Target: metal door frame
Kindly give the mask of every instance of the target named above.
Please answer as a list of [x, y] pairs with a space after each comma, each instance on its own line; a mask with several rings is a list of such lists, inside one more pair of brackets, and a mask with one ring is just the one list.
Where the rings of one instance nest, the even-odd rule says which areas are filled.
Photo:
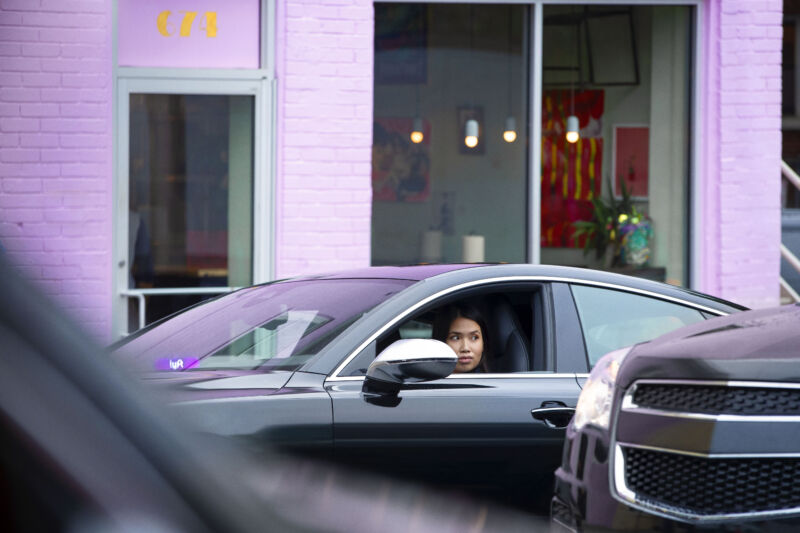
[[161, 289], [131, 289], [128, 285], [128, 248], [129, 174], [129, 101], [131, 94], [232, 95], [252, 96], [254, 100], [253, 171], [253, 283], [270, 280], [273, 274], [274, 238], [274, 222], [272, 164], [270, 125], [272, 93], [270, 83], [255, 73], [237, 80], [223, 75], [216, 79], [203, 72], [197, 78], [174, 77], [161, 69], [137, 69], [132, 77], [127, 69], [121, 69], [117, 80], [116, 123], [117, 150], [114, 207], [113, 279], [114, 287], [114, 338], [127, 334], [128, 313], [127, 298], [139, 299], [139, 326], [144, 326], [144, 310], [142, 306], [145, 296], [168, 294], [212, 294], [226, 292], [236, 287]]

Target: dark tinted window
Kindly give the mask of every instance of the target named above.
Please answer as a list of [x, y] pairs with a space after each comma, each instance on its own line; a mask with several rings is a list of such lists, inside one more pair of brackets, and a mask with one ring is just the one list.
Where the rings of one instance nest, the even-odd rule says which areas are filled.
[[295, 370], [368, 310], [414, 282], [405, 280], [341, 279], [327, 280], [290, 281], [245, 289], [188, 310], [143, 333], [117, 349], [115, 353], [134, 361], [136, 368], [145, 371], [169, 371], [226, 369], [247, 370], [258, 368]]

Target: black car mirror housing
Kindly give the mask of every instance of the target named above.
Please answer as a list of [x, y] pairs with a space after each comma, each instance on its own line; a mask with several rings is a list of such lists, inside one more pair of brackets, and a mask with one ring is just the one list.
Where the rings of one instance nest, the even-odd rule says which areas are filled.
[[423, 382], [443, 378], [451, 374], [455, 368], [458, 359], [454, 351], [446, 344], [440, 341], [429, 339], [403, 339], [394, 342], [379, 354], [368, 368], [363, 389], [365, 393], [383, 394], [397, 392], [403, 384]]

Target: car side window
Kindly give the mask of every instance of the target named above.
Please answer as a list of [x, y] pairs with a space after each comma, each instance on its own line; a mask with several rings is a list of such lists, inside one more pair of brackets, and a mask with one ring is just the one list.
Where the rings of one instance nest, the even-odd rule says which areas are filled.
[[368, 345], [345, 367], [341, 373], [342, 376], [365, 376], [368, 365], [373, 361], [377, 354], [381, 352], [393, 342], [400, 339], [423, 338], [431, 339], [433, 335], [433, 325], [434, 315], [431, 313], [426, 313], [405, 321], [398, 327], [393, 329], [376, 341], [372, 342]]
[[431, 339], [433, 335], [433, 326], [430, 321], [420, 320], [409, 320], [401, 325], [399, 329], [399, 334], [401, 339], [410, 339], [414, 338]]
[[572, 291], [579, 316], [588, 356], [590, 368], [605, 354], [611, 351], [641, 342], [650, 340], [680, 327], [702, 321], [706, 318], [700, 311], [678, 304], [642, 295], [616, 290], [580, 285], [572, 285]]
[[545, 331], [542, 307], [541, 286], [537, 285], [513, 290], [475, 292], [455, 298], [451, 296], [431, 306], [388, 331], [363, 349], [341, 372], [341, 376], [363, 376], [372, 360], [392, 343], [400, 339], [421, 338], [433, 338], [435, 323], [448, 308], [458, 304], [468, 304], [482, 315], [488, 331], [484, 332], [488, 343], [484, 347], [484, 353], [487, 357], [486, 363], [490, 373], [509, 373], [547, 370], [544, 336]]

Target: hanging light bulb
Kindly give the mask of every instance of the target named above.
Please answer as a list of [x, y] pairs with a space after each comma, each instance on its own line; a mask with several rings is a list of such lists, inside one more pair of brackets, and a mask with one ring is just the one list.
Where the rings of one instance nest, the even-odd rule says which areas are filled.
[[477, 120], [473, 119], [466, 120], [465, 131], [465, 137], [464, 141], [466, 146], [470, 148], [476, 147], [478, 143], [478, 138], [479, 126]]
[[503, 139], [508, 143], [512, 143], [516, 140], [517, 136], [516, 130], [515, 119], [513, 116], [507, 116], [505, 123], [505, 129], [503, 133]]
[[574, 143], [578, 141], [580, 137], [579, 132], [579, 124], [578, 117], [574, 115], [567, 116], [566, 125], [566, 140], [570, 143]]
[[413, 119], [412, 131], [410, 135], [410, 139], [413, 143], [418, 144], [422, 142], [424, 138], [423, 129], [422, 118], [418, 116]]
[[507, 58], [507, 90], [508, 114], [505, 123], [505, 128], [503, 132], [503, 138], [505, 142], [512, 143], [516, 140], [517, 136], [515, 119], [511, 112], [512, 92], [512, 33], [512, 12], [513, 8], [509, 4], [507, 22], [508, 22], [507, 33], [508, 38], [507, 40], [508, 48], [506, 56]]
[[[566, 120], [566, 141], [575, 144], [580, 138], [579, 127], [579, 120], [575, 113], [575, 80], [572, 78], [570, 85], [570, 114]], [[581, 67], [580, 52], [581, 48], [580, 31], [580, 24], [576, 28], [577, 48], [576, 46], [577, 64], [577, 73], [578, 81], [580, 84], [581, 76]]]

